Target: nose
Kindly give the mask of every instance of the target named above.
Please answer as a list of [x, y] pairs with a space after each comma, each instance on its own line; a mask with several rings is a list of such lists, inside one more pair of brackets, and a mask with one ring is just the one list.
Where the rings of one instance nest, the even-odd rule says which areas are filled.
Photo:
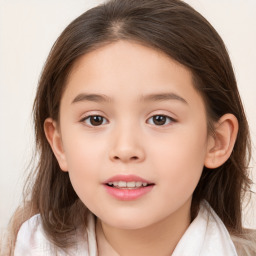
[[140, 162], [144, 161], [145, 157], [145, 153], [143, 145], [143, 140], [142, 136], [139, 135], [138, 130], [136, 133], [136, 129], [127, 126], [122, 129], [120, 129], [113, 131], [113, 135], [111, 139], [111, 148], [109, 152], [109, 157], [111, 161], [118, 161], [126, 163], [133, 162]]

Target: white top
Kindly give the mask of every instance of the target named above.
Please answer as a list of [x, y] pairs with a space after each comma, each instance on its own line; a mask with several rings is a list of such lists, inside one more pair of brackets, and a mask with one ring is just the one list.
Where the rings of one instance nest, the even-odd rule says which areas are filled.
[[[236, 250], [228, 232], [223, 223], [207, 202], [202, 202], [198, 215], [190, 225], [176, 247], [172, 255], [173, 256], [237, 256]], [[95, 222], [92, 213], [88, 217], [88, 226], [85, 233], [77, 233], [77, 244], [69, 250], [67, 255], [59, 248], [57, 249], [57, 253], [53, 251], [53, 246], [47, 239], [43, 231], [40, 214], [34, 216], [24, 223], [21, 227], [18, 234], [15, 249], [14, 256], [49, 256], [56, 255], [61, 256], [66, 255], [73, 256], [97, 256], [97, 249], [95, 233]]]

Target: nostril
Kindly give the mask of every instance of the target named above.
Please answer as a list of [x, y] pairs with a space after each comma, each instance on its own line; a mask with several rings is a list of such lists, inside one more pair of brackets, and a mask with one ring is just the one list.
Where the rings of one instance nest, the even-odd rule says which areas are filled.
[[[131, 157], [130, 156], [130, 160], [136, 160], [140, 158], [136, 156], [135, 156]], [[114, 156], [115, 161], [116, 160], [121, 159], [120, 157], [116, 156]]]

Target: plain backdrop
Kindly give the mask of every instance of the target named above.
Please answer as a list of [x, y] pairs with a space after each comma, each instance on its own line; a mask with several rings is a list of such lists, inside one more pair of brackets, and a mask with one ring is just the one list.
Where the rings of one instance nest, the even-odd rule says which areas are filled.
[[[39, 76], [46, 58], [53, 43], [64, 28], [75, 18], [89, 8], [104, 1], [97, 0], [0, 0], [0, 165], [0, 230], [5, 228], [9, 219], [22, 197], [22, 187], [25, 175], [25, 171], [30, 161], [34, 146], [34, 139], [31, 115], [32, 105]], [[249, 121], [253, 141], [256, 145], [256, 63], [256, 0], [185, 0], [206, 17], [223, 38], [229, 51], [236, 75], [241, 95]], [[256, 207], [252, 204], [256, 199], [252, 197], [252, 203], [245, 209], [244, 218], [244, 223], [247, 227], [256, 228]], [[255, 162], [251, 162], [252, 172], [256, 173]]]

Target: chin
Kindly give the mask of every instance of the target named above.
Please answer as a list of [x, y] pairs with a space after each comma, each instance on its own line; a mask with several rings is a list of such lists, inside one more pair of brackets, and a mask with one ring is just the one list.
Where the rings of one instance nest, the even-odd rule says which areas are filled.
[[149, 217], [148, 215], [146, 219], [145, 216], [145, 214], [141, 215], [132, 215], [128, 213], [121, 215], [112, 214], [114, 215], [108, 216], [104, 215], [102, 219], [99, 215], [99, 219], [108, 225], [113, 227], [119, 229], [133, 230], [140, 229], [150, 226], [155, 223], [160, 221], [154, 218], [147, 218]]
[[133, 230], [142, 229], [146, 227], [151, 224], [143, 223], [139, 223], [132, 221], [131, 221], [124, 223], [124, 221], [120, 222], [112, 222], [107, 224], [118, 229], [131, 230]]

